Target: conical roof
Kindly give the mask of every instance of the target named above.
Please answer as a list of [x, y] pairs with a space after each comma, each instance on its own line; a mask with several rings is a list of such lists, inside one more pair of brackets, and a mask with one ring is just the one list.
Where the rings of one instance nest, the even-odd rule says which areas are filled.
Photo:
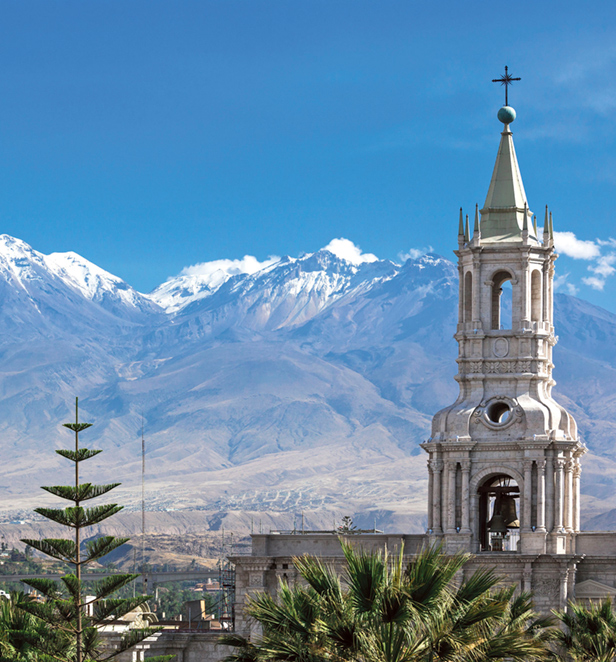
[[486, 200], [481, 211], [481, 243], [500, 242], [521, 242], [524, 225], [524, 214], [526, 206], [531, 237], [534, 233], [532, 229], [532, 214], [528, 209], [526, 196], [516, 156], [512, 135], [509, 124], [505, 124], [501, 137], [499, 148]]

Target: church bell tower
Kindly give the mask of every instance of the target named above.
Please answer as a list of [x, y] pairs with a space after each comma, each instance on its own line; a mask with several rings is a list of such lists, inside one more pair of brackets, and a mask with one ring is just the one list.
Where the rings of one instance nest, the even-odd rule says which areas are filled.
[[498, 111], [498, 118], [503, 125], [495, 166], [483, 209], [475, 209], [472, 233], [460, 210], [458, 237], [459, 301], [457, 330], [459, 395], [456, 402], [434, 415], [431, 438], [421, 446], [429, 453], [428, 533], [433, 540], [442, 540], [448, 553], [457, 550], [479, 553], [568, 555], [574, 552], [575, 533], [579, 531], [580, 487], [580, 458], [586, 450], [578, 439], [576, 423], [571, 414], [553, 399], [552, 350], [557, 341], [553, 323], [554, 246], [552, 216], [546, 207], [542, 231], [538, 232], [537, 221], [529, 208], [518, 165], [510, 127], [517, 114], [507, 104]]

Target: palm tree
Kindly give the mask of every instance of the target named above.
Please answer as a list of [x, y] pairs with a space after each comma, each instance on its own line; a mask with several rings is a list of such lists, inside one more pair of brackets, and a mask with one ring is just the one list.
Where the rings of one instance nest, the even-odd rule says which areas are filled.
[[600, 602], [587, 606], [570, 602], [567, 610], [554, 613], [564, 626], [564, 630], [559, 630], [557, 634], [557, 641], [574, 662], [613, 662], [616, 658], [616, 617], [613, 611], [611, 599], [608, 598]]
[[44, 622], [28, 613], [26, 609], [33, 602], [32, 598], [21, 592], [16, 592], [8, 599], [0, 599], [0, 661], [29, 662], [44, 662], [48, 660], [65, 660], [71, 653], [71, 641], [61, 632], [50, 630]]
[[456, 577], [470, 557], [463, 553], [446, 558], [437, 547], [424, 550], [404, 569], [403, 550], [391, 560], [387, 554], [364, 552], [342, 543], [347, 566], [342, 578], [315, 557], [307, 556], [295, 559], [294, 563], [306, 585], [290, 587], [282, 581], [277, 598], [262, 593], [248, 602], [247, 612], [263, 629], [258, 641], [252, 643], [235, 635], [227, 637], [224, 644], [236, 647], [236, 652], [224, 659], [228, 662], [251, 662], [283, 660], [287, 662], [437, 662], [482, 662], [490, 660], [540, 660], [548, 658], [547, 642], [550, 638], [549, 622], [538, 618], [533, 611], [528, 594], [513, 598], [513, 588], [495, 589], [501, 579], [491, 570], [480, 570], [457, 586]]

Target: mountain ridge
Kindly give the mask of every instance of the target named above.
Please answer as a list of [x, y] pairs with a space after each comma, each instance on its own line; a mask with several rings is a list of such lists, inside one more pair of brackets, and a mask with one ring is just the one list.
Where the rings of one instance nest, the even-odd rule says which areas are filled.
[[[0, 511], [22, 511], [33, 501], [25, 485], [46, 483], [61, 470], [52, 450], [69, 442], [60, 424], [71, 418], [71, 400], [79, 394], [84, 417], [95, 424], [86, 440], [110, 451], [99, 464], [97, 479], [121, 479], [123, 500], [132, 505], [139, 503], [140, 423], [146, 421], [149, 507], [193, 509], [211, 511], [213, 522], [245, 518], [238, 505], [284, 521], [292, 510], [313, 508], [315, 521], [330, 522], [332, 512], [349, 512], [361, 518], [378, 511], [383, 525], [420, 529], [425, 515], [426, 463], [417, 443], [427, 438], [432, 414], [457, 397], [455, 330], [458, 292], [457, 267], [449, 260], [430, 253], [399, 265], [386, 260], [348, 261], [325, 249], [299, 258], [280, 258], [253, 272], [178, 276], [146, 296], [74, 253], [44, 255], [5, 234], [0, 237], [0, 394], [0, 446], [6, 460], [0, 486], [5, 495]], [[556, 297], [556, 327], [561, 339], [555, 350], [558, 399], [573, 412], [591, 451], [582, 482], [585, 512], [591, 517], [615, 507], [616, 464], [612, 459], [616, 426], [616, 315], [560, 293]], [[25, 454], [36, 453], [35, 465]]]

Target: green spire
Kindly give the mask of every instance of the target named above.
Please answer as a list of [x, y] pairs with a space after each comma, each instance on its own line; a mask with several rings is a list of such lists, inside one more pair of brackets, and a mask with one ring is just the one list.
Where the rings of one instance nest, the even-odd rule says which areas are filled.
[[552, 214], [550, 211], [549, 218], [549, 235], [551, 240], [553, 241], [554, 237], [553, 232], [553, 223]]
[[549, 237], [549, 217], [548, 206], [547, 204], [545, 210], [544, 229], [543, 227], [544, 243], [545, 243]]
[[523, 218], [523, 226], [522, 231], [528, 233], [528, 205], [525, 201], [524, 207]]
[[476, 204], [475, 214], [474, 227], [473, 235], [474, 237], [478, 237], [480, 232], [479, 217], [478, 204]]
[[521, 240], [523, 221], [522, 217], [524, 206], [527, 200], [519, 168], [509, 124], [506, 124], [502, 133], [491, 181], [484, 205], [481, 211], [481, 237], [482, 243], [507, 242], [517, 242]]
[[464, 229], [463, 212], [462, 207], [460, 207], [459, 220], [459, 225], [458, 236], [464, 236]]
[[533, 224], [534, 234], [536, 238], [537, 236], [537, 219], [535, 214], [533, 217]]
[[465, 241], [468, 242], [470, 241], [469, 226], [469, 220], [468, 215], [466, 215], [465, 226]]

